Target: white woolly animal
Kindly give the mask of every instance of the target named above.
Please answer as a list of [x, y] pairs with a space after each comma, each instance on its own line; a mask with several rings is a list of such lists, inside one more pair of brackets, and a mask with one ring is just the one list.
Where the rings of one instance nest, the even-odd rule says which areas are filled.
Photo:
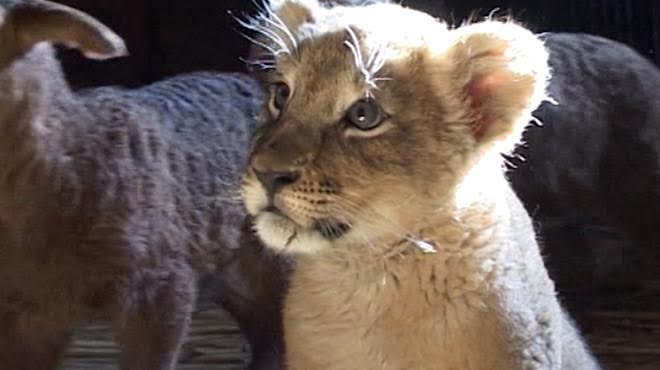
[[297, 264], [285, 302], [284, 317], [287, 365], [290, 370], [590, 370], [599, 368], [559, 303], [539, 251], [530, 219], [504, 178], [500, 152], [512, 149], [534, 109], [544, 100], [548, 74], [547, 53], [541, 41], [524, 28], [511, 22], [486, 21], [453, 29], [427, 15], [398, 5], [368, 2], [354, 6], [325, 6], [314, 0], [274, 0], [248, 26], [261, 35], [256, 41], [263, 50], [253, 53], [271, 95], [244, 179], [243, 193], [246, 206], [255, 219], [255, 229], [264, 242], [277, 251], [296, 254]]
[[[86, 14], [55, 3], [35, 0], [17, 1], [0, 0], [0, 370], [46, 370], [56, 368], [74, 329], [82, 320], [110, 320], [121, 347], [120, 368], [127, 370], [173, 370], [195, 301], [198, 280], [219, 266], [234, 264], [234, 254], [239, 248], [259, 245], [244, 239], [241, 227], [245, 214], [235, 192], [248, 148], [248, 139], [256, 125], [260, 97], [254, 80], [236, 75], [204, 73], [179, 76], [135, 90], [108, 87], [75, 92], [69, 88], [49, 42], [68, 45], [93, 58], [108, 58], [126, 54], [124, 43], [116, 34]], [[253, 363], [253, 369], [278, 368], [278, 340], [279, 313], [276, 307], [260, 306], [252, 310], [252, 301], [238, 293], [253, 283], [241, 281], [240, 273], [227, 272], [227, 276], [215, 276], [241, 286], [225, 297], [239, 313], [255, 351], [265, 363]]]

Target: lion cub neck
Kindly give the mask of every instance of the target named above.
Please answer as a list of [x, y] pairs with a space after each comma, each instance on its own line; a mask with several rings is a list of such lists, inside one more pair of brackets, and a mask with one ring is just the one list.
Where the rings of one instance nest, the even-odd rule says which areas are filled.
[[[342, 358], [324, 364], [323, 369], [355, 369], [376, 368], [373, 363], [365, 364], [365, 353], [371, 353], [385, 364], [378, 369], [419, 369], [434, 368], [428, 358], [437, 358], [446, 364], [455, 364], [446, 369], [464, 369], [461, 361], [477, 346], [484, 349], [474, 368], [495, 369], [511, 368], [508, 355], [503, 356], [506, 333], [496, 312], [499, 303], [492, 286], [503, 280], [512, 257], [518, 260], [526, 257], [507, 248], [508, 217], [506, 204], [513, 196], [498, 168], [483, 164], [469, 173], [453, 195], [452, 200], [439, 210], [432, 223], [418, 230], [417, 239], [432, 245], [434, 252], [417, 247], [413, 238], [376, 249], [373, 245], [354, 245], [349, 248], [338, 248], [311, 255], [301, 255], [291, 283], [286, 305], [285, 320], [287, 343], [304, 342], [304, 346], [294, 345], [290, 348], [310, 348], [310, 340], [324, 353], [342, 353]], [[323, 327], [325, 337], [319, 338], [312, 333], [319, 327]], [[419, 341], [420, 336], [428, 337], [427, 341]], [[305, 355], [291, 353], [299, 359]], [[423, 358], [425, 362], [414, 362]]]

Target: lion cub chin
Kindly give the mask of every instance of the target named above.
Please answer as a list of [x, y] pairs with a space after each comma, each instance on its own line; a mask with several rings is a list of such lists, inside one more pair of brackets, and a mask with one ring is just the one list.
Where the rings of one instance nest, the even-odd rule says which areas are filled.
[[425, 14], [393, 4], [366, 2], [360, 6], [325, 6], [313, 0], [272, 0], [261, 13], [243, 24], [256, 33], [253, 64], [270, 94], [243, 181], [243, 196], [258, 235], [273, 249], [297, 255], [298, 261], [284, 309], [288, 368], [293, 370], [438, 369], [470, 370], [559, 369], [584, 370], [599, 369], [557, 301], [554, 285], [547, 275], [529, 218], [503, 176], [500, 152], [512, 149], [532, 112], [543, 101], [548, 77], [547, 54], [542, 42], [524, 28], [510, 22], [487, 21], [452, 29]]

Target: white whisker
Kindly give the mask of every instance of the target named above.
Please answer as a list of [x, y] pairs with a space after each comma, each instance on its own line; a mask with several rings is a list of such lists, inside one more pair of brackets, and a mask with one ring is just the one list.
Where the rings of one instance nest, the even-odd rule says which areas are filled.
[[360, 205], [351, 203], [351, 201], [345, 198], [341, 198], [339, 205], [343, 207], [348, 212], [354, 214], [362, 213], [365, 215], [361, 217], [361, 221], [368, 225], [378, 229], [382, 233], [386, 235], [391, 235], [397, 237], [404, 238], [409, 232], [405, 230], [369, 205]]
[[262, 48], [267, 51], [274, 56], [278, 55], [277, 51], [270, 46], [257, 40], [246, 34], [241, 32], [239, 32], [239, 34], [252, 43]]
[[264, 59], [256, 60], [251, 60], [240, 57], [239, 58], [240, 61], [251, 66], [256, 66], [263, 70], [268, 70], [275, 69], [276, 67], [276, 63], [271, 60]]
[[269, 6], [267, 9], [268, 14], [279, 24], [274, 24], [276, 23], [271, 21], [271, 24], [272, 23], [286, 34], [289, 38], [292, 43], [292, 48], [295, 50], [299, 49], [298, 48], [298, 43], [296, 38], [283, 21]]
[[348, 47], [352, 53], [354, 58], [354, 62], [359, 71], [367, 76], [368, 72], [365, 67], [361, 51], [357, 37], [355, 33], [351, 27], [346, 27], [346, 31], [351, 39], [344, 41], [344, 45]]
[[[290, 54], [289, 48], [279, 35], [268, 28], [259, 24], [257, 19], [251, 17], [249, 22], [236, 17], [236, 21], [243, 27], [250, 30], [262, 35], [273, 43], [279, 48], [277, 50], [270, 46], [266, 47], [265, 48], [274, 55]], [[255, 39], [249, 36], [245, 35], [243, 36], [259, 46], [263, 47], [268, 44]]]
[[365, 78], [365, 83], [371, 88], [377, 89], [378, 87], [376, 82], [383, 79], [378, 79], [375, 76], [385, 64], [386, 58], [386, 48], [382, 46], [376, 47], [370, 55], [365, 65], [365, 62], [358, 38], [354, 30], [350, 27], [345, 27], [350, 39], [344, 41], [344, 45], [347, 46], [353, 55], [354, 59], [354, 63], [356, 67]]

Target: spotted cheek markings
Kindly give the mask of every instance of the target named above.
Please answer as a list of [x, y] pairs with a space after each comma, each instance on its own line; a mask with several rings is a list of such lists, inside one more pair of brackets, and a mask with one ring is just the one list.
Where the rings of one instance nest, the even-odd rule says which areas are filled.
[[295, 202], [286, 202], [286, 205], [282, 209], [284, 214], [294, 222], [299, 225], [303, 228], [309, 228], [311, 224], [313, 219], [313, 215], [309, 213], [307, 209], [302, 205]]
[[277, 209], [297, 224], [303, 227], [309, 227], [314, 217], [314, 209], [302, 198], [294, 191], [288, 191], [285, 189], [276, 195], [274, 200], [274, 204]]

